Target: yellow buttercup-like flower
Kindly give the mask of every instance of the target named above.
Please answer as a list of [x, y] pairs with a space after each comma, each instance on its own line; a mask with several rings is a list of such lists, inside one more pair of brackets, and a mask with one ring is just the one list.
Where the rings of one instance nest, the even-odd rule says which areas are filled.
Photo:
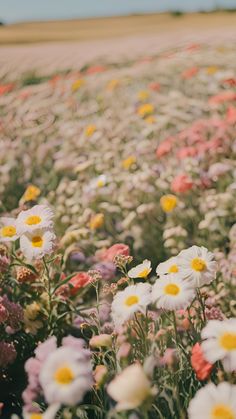
[[207, 74], [212, 75], [213, 75], [220, 69], [216, 66], [208, 66], [206, 70]]
[[178, 200], [176, 196], [171, 194], [169, 194], [161, 197], [160, 202], [161, 207], [164, 212], [168, 213], [173, 211], [177, 205], [178, 204]]
[[23, 202], [34, 201], [37, 199], [41, 192], [39, 188], [37, 186], [33, 185], [29, 185], [25, 191], [21, 199]]
[[138, 99], [141, 101], [145, 101], [149, 98], [150, 94], [148, 91], [144, 90], [142, 92], [141, 90], [138, 94]]
[[98, 229], [102, 227], [104, 223], [104, 214], [100, 213], [96, 214], [91, 218], [89, 225], [90, 229], [94, 230]]
[[122, 165], [124, 169], [128, 170], [135, 162], [136, 164], [136, 157], [134, 156], [129, 156], [128, 158], [122, 161]]
[[119, 86], [120, 82], [120, 81], [116, 79], [114, 79], [110, 80], [107, 84], [107, 90], [112, 91], [114, 90]]
[[93, 124], [89, 125], [85, 128], [85, 135], [88, 137], [92, 136], [96, 130], [96, 126]]
[[145, 117], [152, 114], [154, 111], [154, 106], [152, 104], [148, 103], [141, 105], [138, 109], [138, 113], [141, 117]]
[[156, 118], [152, 115], [149, 116], [145, 118], [145, 122], [149, 124], [154, 124], [156, 122]]
[[83, 86], [84, 86], [85, 82], [85, 80], [81, 79], [79, 79], [75, 81], [72, 85], [72, 87], [71, 87], [73, 92], [77, 91], [78, 90]]

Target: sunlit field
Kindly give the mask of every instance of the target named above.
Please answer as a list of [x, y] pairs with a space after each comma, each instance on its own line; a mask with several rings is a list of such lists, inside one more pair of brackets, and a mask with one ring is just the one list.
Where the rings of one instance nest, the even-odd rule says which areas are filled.
[[[36, 63], [24, 68], [26, 60], [6, 62], [1, 65], [0, 104], [0, 212], [0, 403], [3, 418], [50, 419], [57, 418], [106, 419], [236, 419], [236, 300], [235, 296], [236, 268], [236, 135], [236, 55], [234, 38], [224, 43], [188, 43], [156, 52], [145, 50], [140, 55], [118, 56], [116, 60], [100, 57], [81, 65], [70, 67], [70, 60], [61, 68], [55, 60], [50, 68], [45, 64], [38, 72]], [[34, 30], [33, 40], [55, 40], [56, 22], [50, 35]], [[6, 38], [4, 42], [12, 42], [13, 27], [0, 29]], [[184, 18], [167, 17], [178, 25]], [[94, 37], [88, 28], [84, 27], [85, 37]], [[25, 40], [24, 30], [18, 39]], [[114, 25], [114, 34], [121, 30]]]

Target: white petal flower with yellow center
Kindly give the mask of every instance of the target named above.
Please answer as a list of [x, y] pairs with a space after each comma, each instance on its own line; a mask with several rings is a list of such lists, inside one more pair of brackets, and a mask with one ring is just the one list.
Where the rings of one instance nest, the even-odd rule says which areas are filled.
[[150, 261], [146, 259], [140, 264], [133, 268], [128, 271], [128, 276], [131, 278], [145, 278], [148, 276], [152, 269], [151, 267], [151, 263]]
[[158, 279], [153, 286], [152, 293], [152, 299], [157, 308], [161, 308], [167, 310], [172, 310], [185, 309], [193, 300], [195, 296], [195, 291], [193, 285], [190, 281], [186, 281], [175, 275], [172, 273], [165, 276], [165, 278]]
[[36, 230], [31, 233], [20, 236], [20, 248], [24, 256], [30, 261], [34, 259], [40, 259], [46, 255], [48, 255], [52, 253], [55, 247], [55, 242], [56, 238], [55, 234], [51, 231], [40, 230]]
[[92, 369], [90, 359], [84, 356], [82, 351], [78, 351], [78, 349], [67, 347], [60, 347], [50, 354], [44, 362], [39, 375], [39, 380], [43, 390], [45, 398], [48, 403], [60, 403], [72, 406], [82, 401], [85, 394], [92, 386]]
[[204, 247], [199, 247], [194, 245], [188, 249], [181, 251], [178, 256], [179, 264], [181, 271], [181, 275], [185, 278], [193, 281], [196, 287], [200, 287], [211, 282], [216, 278], [217, 264], [214, 260], [214, 254], [210, 252]]
[[222, 382], [217, 386], [212, 383], [207, 384], [206, 386], [197, 391], [196, 395], [190, 402], [188, 410], [188, 415], [189, 419], [236, 419], [236, 385], [232, 385], [227, 382]]
[[151, 301], [151, 284], [141, 283], [136, 285], [131, 285], [127, 287], [122, 291], [118, 292], [115, 296], [113, 300], [111, 308], [112, 310], [112, 317], [116, 327], [120, 326], [126, 321], [132, 318], [136, 312], [140, 312], [144, 314], [148, 305]]
[[156, 271], [157, 275], [161, 277], [171, 273], [174, 274], [179, 275], [180, 269], [177, 257], [171, 257], [171, 258], [164, 262], [159, 264], [156, 269]]
[[46, 411], [42, 412], [32, 412], [32, 413], [25, 411], [23, 411], [23, 418], [26, 419], [54, 419], [56, 418], [56, 414], [60, 407], [60, 404], [56, 403], [57, 404], [53, 404], [46, 409]]
[[0, 241], [3, 242], [14, 241], [19, 237], [17, 229], [16, 219], [9, 217], [1, 217], [0, 222]]
[[107, 388], [107, 391], [110, 397], [112, 397], [117, 403], [116, 410], [119, 411], [134, 409], [141, 405], [145, 400], [153, 394], [153, 390], [151, 389], [151, 385], [140, 364], [133, 364], [126, 368], [110, 382]]
[[207, 361], [211, 363], [215, 363], [216, 361], [221, 360], [226, 371], [236, 371], [236, 318], [231, 318], [223, 321], [215, 320], [210, 320], [203, 330], [202, 329], [201, 335], [204, 340], [201, 345], [204, 355]]
[[30, 233], [37, 229], [53, 229], [53, 223], [52, 219], [54, 215], [52, 209], [45, 205], [36, 205], [29, 210], [23, 211], [18, 215], [17, 221], [17, 230], [21, 236], [21, 234]]

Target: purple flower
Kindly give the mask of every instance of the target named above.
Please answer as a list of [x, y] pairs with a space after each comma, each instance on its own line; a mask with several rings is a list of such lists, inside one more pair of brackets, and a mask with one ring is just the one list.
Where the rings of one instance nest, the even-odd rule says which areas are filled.
[[11, 328], [8, 330], [16, 331], [20, 329], [24, 314], [23, 312], [23, 308], [17, 303], [11, 302], [5, 294], [0, 300], [1, 305], [4, 306], [8, 313], [8, 326]]
[[92, 269], [99, 271], [102, 277], [105, 281], [108, 281], [114, 278], [116, 270], [116, 267], [114, 263], [112, 262], [100, 262], [93, 265]]

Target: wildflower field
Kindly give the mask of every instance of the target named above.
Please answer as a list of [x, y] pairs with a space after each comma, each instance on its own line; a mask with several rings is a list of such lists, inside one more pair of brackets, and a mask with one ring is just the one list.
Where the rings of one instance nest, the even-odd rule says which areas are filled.
[[79, 68], [38, 72], [17, 73], [17, 68], [1, 68], [0, 95], [0, 212], [0, 410], [3, 418], [46, 419], [106, 419], [236, 419], [236, 209], [235, 205], [236, 191], [236, 64], [235, 45], [229, 42], [225, 47], [194, 43], [155, 54], [108, 62], [102, 59]]

